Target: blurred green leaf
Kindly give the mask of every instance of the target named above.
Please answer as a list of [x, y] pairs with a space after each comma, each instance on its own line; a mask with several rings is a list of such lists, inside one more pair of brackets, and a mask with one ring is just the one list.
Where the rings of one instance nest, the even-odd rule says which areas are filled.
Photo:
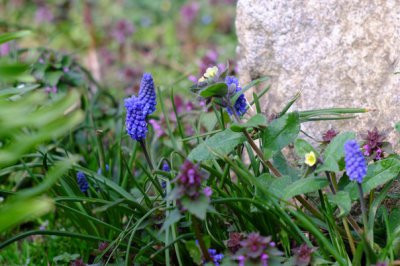
[[188, 159], [192, 161], [200, 161], [209, 160], [213, 159], [218, 158], [218, 155], [224, 155], [228, 154], [238, 145], [244, 142], [247, 139], [240, 133], [234, 132], [229, 129], [228, 129], [216, 134], [200, 144], [189, 153]]
[[319, 167], [317, 168], [317, 172], [327, 171], [338, 172], [340, 171], [339, 165], [339, 161], [344, 157], [344, 145], [347, 141], [355, 138], [355, 134], [352, 132], [343, 132], [335, 137], [330, 143], [326, 149], [323, 156], [324, 158], [323, 164]]
[[294, 141], [298, 134], [300, 130], [300, 125], [298, 113], [293, 113], [285, 114], [285, 115], [273, 121], [268, 126], [264, 131], [262, 138], [263, 138], [263, 143], [264, 153], [267, 159], [272, 158], [273, 154], [279, 151], [290, 143]]
[[297, 138], [294, 143], [294, 146], [296, 154], [301, 158], [304, 158], [305, 154], [311, 152], [311, 151], [314, 152], [317, 157], [319, 157], [319, 153], [315, 150], [313, 146], [303, 139], [299, 138]]
[[31, 198], [17, 201], [8, 202], [0, 207], [0, 232], [4, 232], [6, 230], [11, 228], [16, 225], [26, 221], [34, 219], [41, 216], [46, 213], [53, 209], [53, 202], [51, 199], [43, 197], [39, 197], [35, 198]]
[[13, 32], [1, 34], [0, 37], [0, 44], [5, 43], [11, 41], [15, 39], [24, 37], [32, 33], [29, 31], [25, 30], [23, 31]]
[[192, 214], [199, 218], [199, 219], [204, 220], [206, 216], [207, 210], [209, 206], [209, 198], [204, 195], [200, 195], [196, 200], [193, 200], [187, 197], [182, 198], [181, 201], [182, 205]]
[[226, 83], [215, 83], [205, 88], [200, 91], [200, 96], [205, 98], [217, 96], [220, 97], [222, 97], [226, 95], [228, 91], [228, 87], [227, 87]]
[[63, 76], [64, 72], [60, 71], [46, 71], [44, 78], [46, 83], [51, 86], [55, 86], [59, 81], [59, 79]]
[[[386, 183], [395, 178], [399, 176], [400, 170], [400, 160], [396, 158], [389, 158], [378, 161], [373, 164], [368, 166], [368, 171], [366, 176], [362, 184], [363, 192], [368, 194], [372, 190]], [[349, 192], [352, 200], [356, 200], [359, 197], [357, 185], [355, 182], [351, 182], [350, 184], [345, 187], [345, 190]]]
[[304, 194], [312, 192], [314, 192], [327, 186], [328, 182], [326, 178], [316, 177], [307, 177], [309, 178], [304, 178], [297, 181], [286, 187], [285, 192], [283, 198], [287, 200], [295, 196]]
[[335, 195], [333, 194], [329, 194], [328, 197], [329, 201], [339, 207], [340, 210], [339, 217], [341, 217], [345, 216], [350, 212], [351, 208], [351, 199], [349, 193], [346, 191], [340, 191]]
[[241, 132], [245, 130], [246, 128], [259, 127], [266, 126], [267, 122], [265, 115], [261, 114], [257, 114], [253, 116], [250, 119], [244, 123], [241, 124], [237, 123], [232, 124], [231, 127], [230, 127], [232, 131], [237, 132]]

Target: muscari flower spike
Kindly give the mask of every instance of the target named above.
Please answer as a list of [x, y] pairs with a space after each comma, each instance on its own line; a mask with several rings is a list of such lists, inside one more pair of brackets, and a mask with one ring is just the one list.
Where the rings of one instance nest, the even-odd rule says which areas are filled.
[[[238, 115], [241, 116], [245, 114], [247, 110], [247, 101], [244, 94], [241, 94], [234, 104], [234, 107]], [[231, 88], [235, 88], [233, 92], [227, 92], [232, 94], [232, 96], [237, 93], [239, 93], [242, 89], [239, 85], [238, 79], [236, 77], [232, 76], [227, 76], [225, 79], [225, 83], [226, 83], [228, 87], [228, 91]], [[230, 107], [227, 107], [227, 111], [229, 115], [233, 115], [233, 112]]]
[[344, 147], [345, 151], [345, 162], [347, 175], [348, 175], [350, 180], [355, 181], [356, 181], [361, 184], [367, 172], [367, 165], [366, 161], [358, 144], [355, 140], [350, 140], [345, 143]]
[[88, 188], [89, 190], [89, 185], [86, 178], [85, 174], [82, 172], [78, 172], [76, 176], [77, 177], [77, 181], [79, 188], [83, 193], [87, 192]]
[[137, 141], [141, 141], [145, 139], [148, 129], [146, 120], [148, 115], [152, 113], [156, 110], [156, 96], [153, 78], [150, 73], [144, 73], [141, 83], [138, 97], [135, 96], [125, 99], [125, 107], [127, 111], [126, 118], [126, 124], [127, 132], [131, 137], [133, 139]]

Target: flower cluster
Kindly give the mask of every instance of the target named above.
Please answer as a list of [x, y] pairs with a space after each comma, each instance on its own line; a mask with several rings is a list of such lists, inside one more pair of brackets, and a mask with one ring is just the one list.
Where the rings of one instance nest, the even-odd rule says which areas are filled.
[[308, 245], [306, 244], [301, 244], [300, 247], [293, 249], [293, 251], [295, 259], [295, 265], [300, 266], [305, 266], [310, 265], [312, 257], [312, 253], [317, 249], [315, 248], [306, 246]]
[[[227, 76], [225, 79], [225, 83], [227, 84], [228, 88], [228, 94], [231, 94], [229, 98], [229, 99], [234, 95], [240, 92], [242, 89], [239, 85], [238, 79], [236, 77], [232, 76]], [[234, 107], [238, 115], [241, 116], [245, 114], [247, 110], [247, 101], [244, 94], [241, 94], [234, 104]], [[227, 108], [227, 112], [231, 115], [233, 114], [233, 110], [228, 106]]]
[[125, 43], [126, 39], [130, 37], [135, 31], [135, 28], [132, 23], [126, 20], [119, 20], [116, 24], [112, 30], [111, 34], [114, 39], [120, 44], [121, 44]]
[[333, 129], [330, 129], [324, 133], [322, 137], [324, 143], [330, 143], [333, 139], [335, 137], [338, 135], [338, 132]]
[[367, 156], [373, 156], [373, 160], [378, 160], [382, 159], [383, 155], [383, 152], [382, 147], [384, 143], [383, 141], [384, 141], [385, 136], [377, 130], [376, 126], [372, 131], [368, 130], [366, 135], [364, 137], [365, 141], [365, 145], [363, 146], [364, 150], [364, 155]]
[[125, 107], [127, 112], [126, 117], [126, 124], [127, 132], [133, 140], [141, 141], [145, 139], [148, 129], [146, 120], [148, 115], [154, 112], [156, 108], [156, 96], [154, 84], [151, 74], [145, 73], [143, 76], [141, 83], [138, 97], [133, 96], [125, 100]]
[[222, 261], [224, 257], [225, 256], [221, 253], [216, 253], [218, 252], [214, 249], [208, 249], [208, 252], [211, 258], [213, 263], [215, 264], [213, 265], [219, 266]]
[[247, 237], [239, 242], [240, 248], [236, 253], [236, 259], [240, 266], [244, 266], [246, 263], [246, 261], [250, 261], [254, 263], [259, 263], [259, 265], [267, 266], [269, 260], [271, 256], [277, 256], [282, 254], [276, 248], [275, 242], [271, 241], [271, 237], [264, 237], [257, 233], [250, 233]]
[[354, 140], [350, 140], [345, 143], [344, 147], [345, 151], [345, 160], [346, 170], [347, 174], [352, 181], [356, 181], [361, 184], [367, 172], [367, 166], [366, 161], [357, 142]]
[[204, 173], [200, 171], [199, 166], [187, 160], [181, 165], [180, 173], [174, 181], [177, 185], [175, 193], [177, 193], [177, 196], [186, 196], [193, 200], [197, 199], [200, 195], [204, 195], [210, 197], [212, 192], [211, 188], [207, 187], [202, 190], [201, 185], [202, 181], [207, 179], [207, 177]]
[[85, 175], [83, 172], [78, 172], [76, 176], [77, 178], [77, 183], [81, 192], [86, 193], [89, 188], [89, 185]]

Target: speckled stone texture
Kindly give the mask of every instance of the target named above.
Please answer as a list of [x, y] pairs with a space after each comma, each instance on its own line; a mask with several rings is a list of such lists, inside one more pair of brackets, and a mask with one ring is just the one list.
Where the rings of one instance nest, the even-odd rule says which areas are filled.
[[400, 76], [393, 73], [400, 70], [399, 62], [400, 54], [400, 1], [388, 0], [311, 0], [307, 1], [291, 0], [238, 0], [236, 26], [239, 44], [238, 48], [240, 77], [242, 84], [252, 79], [263, 76], [270, 76], [272, 87], [268, 95], [264, 97], [264, 106], [267, 114], [278, 111], [289, 98], [299, 91], [303, 92], [302, 97], [293, 108], [299, 110], [334, 107], [364, 107], [377, 110], [361, 116], [355, 120], [344, 122], [327, 122], [309, 123], [302, 126], [305, 130], [320, 139], [320, 132], [332, 126], [340, 131], [353, 130], [360, 132], [377, 127], [388, 132], [390, 140], [397, 141], [398, 139], [393, 128], [395, 122], [400, 121]]

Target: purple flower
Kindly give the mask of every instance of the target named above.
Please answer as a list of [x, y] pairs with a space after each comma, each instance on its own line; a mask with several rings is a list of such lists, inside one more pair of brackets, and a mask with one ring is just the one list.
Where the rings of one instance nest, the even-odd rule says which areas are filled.
[[238, 232], [230, 232], [229, 235], [229, 239], [228, 239], [226, 244], [228, 248], [232, 253], [236, 253], [240, 248], [241, 246], [241, 242], [244, 238], [243, 234]]
[[164, 161], [163, 163], [162, 170], [166, 172], [170, 172], [171, 170], [169, 165], [168, 162]]
[[178, 176], [174, 179], [173, 183], [175, 183], [175, 188], [171, 192], [169, 196], [172, 199], [178, 199], [178, 202], [183, 197], [189, 198], [189, 200], [193, 201], [197, 200], [200, 196], [204, 196], [209, 197], [211, 191], [207, 189], [202, 189], [202, 182], [208, 178], [206, 174], [200, 170], [198, 165], [193, 163], [189, 161], [185, 161], [180, 168], [180, 172]]
[[262, 236], [258, 233], [251, 233], [246, 237], [248, 238], [240, 242], [241, 245], [244, 250], [243, 250], [247, 256], [253, 259], [255, 258], [259, 258], [267, 247], [270, 241], [271, 241], [271, 237], [264, 237]]
[[323, 138], [323, 142], [328, 143], [330, 143], [333, 139], [333, 138], [339, 133], [334, 130], [334, 129], [330, 129], [324, 133], [322, 137]]
[[121, 44], [125, 43], [126, 39], [130, 37], [135, 31], [135, 28], [132, 23], [128, 21], [123, 19], [124, 20], [119, 20], [114, 27], [111, 33], [112, 37], [120, 44]]
[[165, 132], [162, 126], [158, 121], [154, 119], [150, 119], [149, 122], [152, 126], [157, 138], [159, 138], [164, 135], [165, 135]]
[[[228, 99], [230, 100], [235, 94], [239, 93], [242, 89], [239, 85], [238, 80], [236, 77], [232, 76], [227, 76], [225, 79], [225, 83], [227, 84], [228, 88]], [[234, 104], [234, 107], [238, 115], [240, 116], [244, 115], [247, 111], [247, 101], [244, 94], [241, 94]], [[232, 116], [233, 112], [230, 107], [227, 107], [227, 112]]]
[[41, 5], [36, 9], [35, 19], [37, 23], [52, 22], [54, 18], [54, 16], [52, 12], [49, 8], [49, 7], [45, 5]]
[[345, 143], [344, 147], [345, 151], [345, 158], [346, 170], [347, 174], [352, 181], [356, 181], [361, 184], [367, 172], [367, 166], [366, 161], [357, 142], [354, 140], [350, 140]]
[[205, 187], [203, 190], [203, 194], [207, 197], [211, 197], [212, 193], [212, 189], [209, 187]]
[[180, 11], [180, 15], [183, 22], [183, 23], [187, 24], [191, 24], [197, 16], [200, 8], [199, 3], [193, 2], [191, 3], [189, 3], [182, 6]]
[[58, 86], [54, 86], [50, 87], [45, 87], [44, 90], [45, 92], [50, 94], [51, 93], [56, 94], [58, 90], [57, 87]]
[[211, 259], [216, 266], [219, 266], [222, 261], [224, 257], [224, 256], [221, 252], [219, 255], [215, 249], [208, 249], [209, 254], [211, 258]]
[[0, 57], [7, 56], [10, 52], [11, 50], [10, 43], [4, 43], [0, 45]]
[[384, 142], [385, 135], [379, 132], [376, 127], [371, 131], [367, 131], [367, 134], [363, 135], [364, 141], [365, 139], [365, 144], [363, 147], [365, 156], [373, 156], [373, 160], [378, 160], [382, 159], [383, 155], [383, 151], [382, 149]]
[[154, 112], [156, 108], [156, 97], [153, 79], [151, 74], [145, 73], [143, 76], [141, 83], [138, 97], [135, 96], [125, 99], [125, 107], [127, 112], [126, 117], [126, 124], [127, 132], [133, 140], [141, 141], [145, 139], [148, 129], [146, 120], [148, 115]]
[[296, 266], [305, 266], [310, 265], [312, 254], [315, 250], [315, 248], [309, 247], [305, 244], [303, 244], [299, 247], [294, 249], [293, 250], [295, 256], [295, 260]]
[[89, 185], [86, 178], [85, 174], [82, 172], [78, 172], [76, 176], [77, 177], [77, 181], [79, 188], [82, 191], [80, 192], [86, 193], [89, 188]]

